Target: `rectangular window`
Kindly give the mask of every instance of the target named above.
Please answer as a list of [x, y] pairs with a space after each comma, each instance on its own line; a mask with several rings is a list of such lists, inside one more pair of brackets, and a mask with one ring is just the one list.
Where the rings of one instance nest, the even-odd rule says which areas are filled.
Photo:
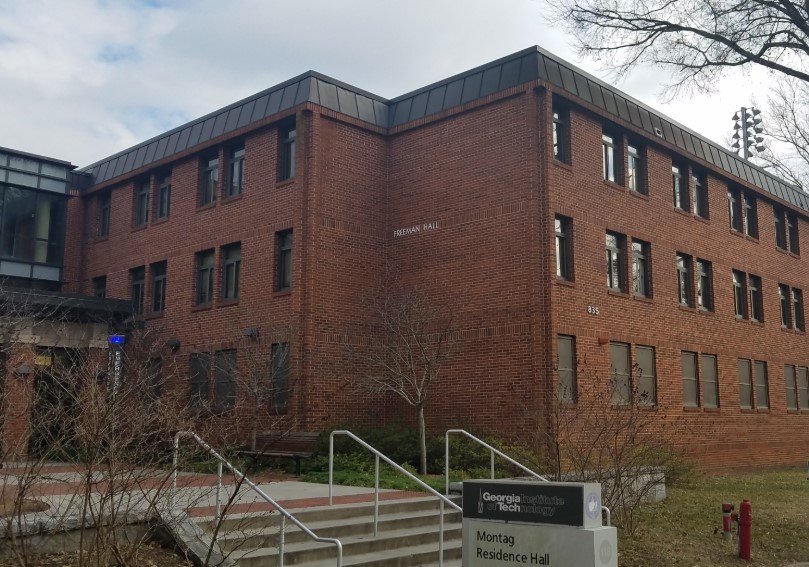
[[802, 294], [802, 290], [797, 288], [792, 288], [793, 318], [795, 330], [805, 331], [804, 312]]
[[615, 149], [614, 138], [606, 133], [602, 135], [602, 151], [603, 173], [603, 179], [614, 182], [616, 181], [615, 160]]
[[168, 217], [170, 213], [171, 193], [171, 174], [164, 174], [158, 178], [156, 213], [156, 217], [161, 219]]
[[697, 357], [697, 353], [683, 351], [681, 354], [681, 359], [683, 386], [683, 403], [684, 407], [697, 407], [699, 402], [698, 394], [699, 388]]
[[276, 291], [282, 291], [291, 289], [292, 281], [292, 260], [293, 230], [287, 230], [276, 233]]
[[294, 121], [290, 124], [286, 124], [279, 129], [279, 144], [278, 167], [278, 181], [282, 181], [293, 178], [295, 174], [296, 129]]
[[655, 357], [655, 348], [647, 346], [636, 346], [637, 373], [637, 402], [639, 405], [652, 406], [656, 405], [656, 380]]
[[163, 381], [163, 370], [162, 359], [158, 357], [149, 359], [148, 363], [147, 372], [147, 387], [145, 393], [147, 396], [149, 401], [154, 402], [161, 396]]
[[216, 154], [203, 159], [201, 163], [201, 172], [199, 192], [199, 206], [206, 205], [216, 201], [218, 189], [219, 169], [219, 160]]
[[111, 201], [111, 192], [105, 192], [98, 196], [98, 225], [97, 236], [102, 237], [106, 237], [109, 235], [110, 223]]
[[753, 409], [753, 394], [751, 374], [751, 361], [748, 359], [738, 359], [738, 374], [740, 401], [740, 407], [743, 409]]
[[222, 248], [222, 292], [224, 300], [236, 300], [239, 296], [240, 273], [241, 253], [241, 243], [235, 243]]
[[755, 196], [747, 192], [743, 192], [744, 223], [745, 227], [745, 233], [749, 236], [757, 239], [759, 235], [758, 228], [757, 205]]
[[146, 225], [148, 221], [150, 187], [150, 185], [148, 180], [135, 184], [134, 205], [134, 223], [135, 227], [138, 227]]
[[809, 409], [809, 369], [806, 367], [797, 367], [797, 396], [799, 409], [804, 410]]
[[646, 194], [643, 171], [643, 164], [640, 151], [636, 145], [629, 144], [627, 148], [627, 165], [626, 178], [627, 188], [631, 190], [642, 194]]
[[624, 343], [610, 343], [611, 367], [611, 401], [613, 405], [628, 405], [631, 401], [632, 386], [631, 375], [630, 346]]
[[636, 296], [643, 297], [651, 297], [651, 281], [649, 268], [650, 244], [633, 238], [632, 243], [632, 269], [633, 291]]
[[198, 305], [205, 305], [210, 303], [213, 297], [214, 279], [214, 259], [215, 251], [212, 249], [196, 253], [196, 296], [195, 303]]
[[735, 314], [737, 318], [746, 318], [747, 314], [747, 307], [746, 274], [737, 270], [733, 270], [732, 275], [734, 290], [734, 304]]
[[763, 322], [764, 318], [763, 311], [763, 298], [761, 286], [761, 278], [752, 274], [748, 276], [749, 303], [750, 313], [750, 320], [759, 322]]
[[760, 361], [754, 361], [755, 400], [756, 409], [765, 409], [769, 408], [768, 379], [766, 362]]
[[677, 252], [676, 257], [676, 262], [679, 304], [684, 306], [693, 307], [692, 278], [692, 260], [691, 256]]
[[152, 313], [163, 313], [165, 306], [167, 271], [167, 264], [166, 261], [150, 264], [150, 271], [152, 278]]
[[607, 232], [605, 241], [607, 286], [610, 290], [626, 292], [626, 285], [624, 273], [624, 255], [623, 251], [625, 243], [625, 236], [620, 234]]
[[779, 293], [781, 317], [781, 326], [788, 329], [792, 327], [792, 311], [790, 290], [789, 286], [783, 284], [779, 284]]
[[136, 314], [141, 314], [143, 311], [143, 305], [145, 285], [145, 267], [141, 266], [136, 268], [130, 269], [129, 273], [131, 296], [131, 300], [133, 304], [133, 309]]
[[561, 162], [570, 163], [569, 141], [570, 139], [569, 134], [570, 130], [569, 123], [569, 113], [567, 109], [554, 106], [553, 109], [553, 158]]
[[189, 404], [193, 407], [202, 407], [207, 404], [210, 396], [209, 389], [210, 357], [209, 353], [194, 353], [190, 355], [189, 366]]
[[680, 165], [672, 164], [672, 185], [674, 206], [680, 210], [689, 211], [690, 209], [690, 199], [688, 186], [684, 181], [683, 169]]
[[699, 308], [705, 311], [713, 311], [714, 307], [713, 294], [713, 285], [712, 262], [701, 259], [697, 259], [696, 263], [697, 277], [697, 300]]
[[244, 174], [245, 152], [244, 145], [231, 149], [229, 159], [229, 177], [227, 191], [227, 196], [234, 196], [242, 194], [244, 185]]
[[570, 218], [556, 215], [555, 219], [556, 271], [557, 277], [561, 279], [572, 281], [573, 277], [572, 262], [572, 246], [571, 231], [572, 221]]
[[798, 226], [798, 217], [793, 213], [786, 213], [787, 230], [789, 251], [795, 254], [800, 254]]
[[787, 233], [785, 215], [786, 217], [786, 212], [783, 208], [773, 205], [775, 225], [776, 246], [781, 249], [786, 250], [788, 245], [787, 242]]
[[719, 407], [719, 392], [716, 355], [702, 354], [700, 358], [701, 362], [700, 382], [702, 391], [703, 408], [715, 408]]
[[288, 343], [278, 343], [271, 346], [272, 365], [272, 408], [274, 412], [281, 414], [287, 412], [289, 403], [290, 389], [290, 382], [291, 352]]
[[99, 298], [105, 298], [106, 296], [107, 280], [106, 276], [99, 276], [92, 279], [93, 288], [93, 293], [94, 297]]
[[707, 181], [704, 174], [696, 173], [692, 173], [691, 178], [691, 184], [693, 193], [692, 204], [692, 210], [695, 215], [701, 218], [708, 219], [709, 217], [709, 207], [707, 185]]
[[558, 399], [561, 403], [568, 404], [574, 404], [577, 400], [576, 377], [576, 363], [575, 336], [558, 335], [557, 340], [557, 362], [558, 384]]
[[784, 365], [784, 376], [786, 399], [786, 405], [787, 409], [798, 410], [797, 390], [795, 366], [791, 365]]
[[742, 233], [744, 229], [742, 213], [742, 204], [741, 191], [736, 188], [728, 188], [729, 216], [731, 230]]
[[217, 412], [222, 412], [230, 410], [235, 406], [236, 394], [236, 379], [237, 365], [236, 350], [223, 350], [215, 352], [215, 375], [213, 409]]

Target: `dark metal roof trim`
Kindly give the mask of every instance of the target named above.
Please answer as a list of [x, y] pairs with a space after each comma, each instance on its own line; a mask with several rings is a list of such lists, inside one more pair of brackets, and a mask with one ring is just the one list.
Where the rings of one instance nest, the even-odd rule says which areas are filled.
[[48, 162], [60, 165], [65, 166], [69, 169], [74, 169], [77, 167], [68, 161], [53, 158], [45, 156], [0, 146], [0, 153], [10, 154], [41, 161]]

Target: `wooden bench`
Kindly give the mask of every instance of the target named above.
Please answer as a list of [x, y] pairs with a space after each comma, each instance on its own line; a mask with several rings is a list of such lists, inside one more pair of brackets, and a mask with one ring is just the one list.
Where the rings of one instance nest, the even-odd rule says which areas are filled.
[[256, 450], [243, 451], [243, 453], [256, 456], [287, 457], [295, 459], [297, 476], [301, 476], [301, 459], [311, 457], [315, 450], [320, 432], [284, 431], [269, 431], [258, 434], [256, 438]]

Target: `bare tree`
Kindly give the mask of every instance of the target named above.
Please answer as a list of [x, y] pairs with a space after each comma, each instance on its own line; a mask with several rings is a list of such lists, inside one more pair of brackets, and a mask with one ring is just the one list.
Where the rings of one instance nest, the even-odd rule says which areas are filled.
[[768, 108], [765, 133], [775, 140], [778, 147], [777, 153], [770, 145], [766, 148], [764, 153], [757, 156], [757, 161], [787, 181], [805, 191], [809, 188], [809, 112], [809, 83], [786, 79], [777, 82], [768, 98]]
[[353, 344], [348, 334], [344, 339], [344, 348], [359, 369], [355, 385], [372, 393], [394, 395], [411, 407], [417, 414], [420, 451], [420, 473], [427, 474], [425, 410], [430, 398], [431, 390], [439, 379], [443, 364], [450, 355], [457, 337], [457, 310], [452, 300], [435, 298], [416, 288], [404, 289], [394, 286], [383, 288], [377, 296], [364, 302], [364, 307], [374, 322], [368, 329], [369, 337], [368, 344]]

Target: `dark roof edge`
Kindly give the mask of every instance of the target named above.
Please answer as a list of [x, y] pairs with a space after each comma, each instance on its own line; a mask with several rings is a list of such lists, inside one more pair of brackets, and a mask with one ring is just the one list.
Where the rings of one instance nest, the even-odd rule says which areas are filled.
[[58, 159], [36, 154], [0, 146], [0, 152], [8, 153], [18, 155], [20, 156], [53, 163], [66, 166], [71, 169], [75, 169], [77, 166], [68, 161]]
[[334, 84], [339, 87], [381, 102], [387, 104], [393, 101], [370, 92], [316, 71], [309, 70], [305, 75], [309, 76]]

